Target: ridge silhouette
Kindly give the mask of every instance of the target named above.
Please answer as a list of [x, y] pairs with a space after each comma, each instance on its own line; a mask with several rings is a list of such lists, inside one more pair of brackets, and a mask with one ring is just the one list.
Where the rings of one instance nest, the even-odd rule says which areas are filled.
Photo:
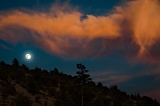
[[114, 85], [109, 87], [105, 86], [100, 82], [96, 83], [92, 81], [91, 77], [83, 64], [77, 64], [77, 70], [79, 70], [74, 76], [68, 75], [61, 72], [56, 68], [52, 70], [48, 71], [37, 67], [36, 68], [31, 70], [25, 65], [24, 64], [20, 65], [18, 61], [15, 57], [13, 61], [12, 60], [12, 65], [7, 64], [1, 60], [0, 65], [0, 105], [5, 106], [9, 105], [8, 106], [12, 105], [17, 106], [40, 106], [38, 105], [47, 106], [102, 106], [160, 106], [160, 105], [157, 101], [152, 99], [152, 98], [145, 96], [140, 96], [140, 94], [133, 94], [129, 95], [124, 92], [120, 91], [117, 86], [118, 85]]

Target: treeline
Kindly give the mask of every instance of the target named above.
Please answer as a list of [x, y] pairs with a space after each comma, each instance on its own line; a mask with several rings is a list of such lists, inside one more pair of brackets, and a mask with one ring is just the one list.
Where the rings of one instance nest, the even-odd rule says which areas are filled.
[[109, 87], [103, 86], [101, 82], [97, 83], [97, 84], [93, 81], [92, 81], [91, 77], [88, 73], [88, 71], [84, 65], [82, 64], [77, 64], [77, 70], [79, 70], [74, 76], [68, 75], [61, 72], [57, 69], [56, 68], [52, 70], [48, 71], [47, 70], [43, 70], [37, 67], [36, 68], [31, 70], [24, 65], [19, 65], [19, 63], [17, 59], [12, 60], [12, 65], [6, 64], [4, 61], [0, 62], [0, 105], [9, 106], [44, 106], [160, 106], [160, 105], [157, 101], [152, 99], [152, 98], [145, 96], [140, 96], [140, 94], [133, 94], [129, 95], [124, 92], [120, 91], [116, 85], [111, 86]]

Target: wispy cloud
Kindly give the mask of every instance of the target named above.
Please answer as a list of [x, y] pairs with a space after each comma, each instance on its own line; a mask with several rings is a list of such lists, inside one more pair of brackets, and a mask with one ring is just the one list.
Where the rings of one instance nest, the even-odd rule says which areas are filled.
[[154, 91], [147, 92], [143, 94], [143, 95], [151, 97], [155, 99], [159, 102], [160, 102], [160, 95], [159, 97], [160, 93], [160, 90], [152, 90]]
[[98, 71], [100, 72], [95, 72], [91, 73], [91, 77], [92, 76], [94, 81], [97, 82], [101, 82], [106, 85], [114, 85], [127, 82], [134, 76], [128, 75], [124, 75], [124, 72], [114, 71]]
[[154, 76], [154, 82], [158, 83], [156, 82], [160, 81], [160, 76], [159, 78], [160, 74], [160, 67], [158, 66], [154, 68], [149, 70], [145, 70], [144, 72], [139, 75], [142, 76]]
[[114, 75], [116, 76], [109, 76], [103, 77], [93, 78], [93, 80], [97, 82], [101, 82], [106, 85], [110, 85], [108, 86], [113, 85], [114, 85], [127, 82], [128, 81], [130, 81], [128, 80], [132, 78], [130, 76], [116, 75], [118, 76]]
[[2, 44], [0, 44], [0, 48], [6, 49], [8, 49], [6, 50], [11, 49], [6, 46]]

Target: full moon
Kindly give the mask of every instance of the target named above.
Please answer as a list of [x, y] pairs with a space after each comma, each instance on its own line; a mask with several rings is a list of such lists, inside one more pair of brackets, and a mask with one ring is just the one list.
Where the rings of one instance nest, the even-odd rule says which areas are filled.
[[31, 59], [31, 54], [26, 54], [26, 59]]

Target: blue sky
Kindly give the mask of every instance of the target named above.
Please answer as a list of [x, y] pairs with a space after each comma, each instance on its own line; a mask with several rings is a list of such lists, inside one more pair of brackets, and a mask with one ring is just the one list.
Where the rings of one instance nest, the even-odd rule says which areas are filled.
[[[108, 86], [116, 84], [120, 89], [128, 92], [129, 93], [139, 93], [153, 97], [160, 101], [157, 95], [160, 94], [159, 73], [159, 49], [160, 43], [155, 39], [159, 39], [159, 31], [155, 28], [151, 28], [159, 26], [156, 24], [150, 24], [151, 19], [154, 20], [158, 20], [154, 23], [160, 22], [159, 19], [160, 15], [156, 14], [154, 18], [152, 13], [156, 11], [160, 6], [153, 2], [154, 7], [150, 5], [150, 1], [146, 2], [143, 0], [134, 0], [136, 1], [128, 0], [99, 0], [101, 1], [93, 0], [71, 0], [67, 1], [43, 0], [0, 0], [0, 52], [0, 60], [10, 64], [12, 63], [13, 58], [17, 58], [21, 64], [26, 64], [31, 69], [37, 67], [44, 69], [50, 70], [57, 68], [62, 72], [68, 74], [75, 75], [76, 71], [76, 63], [83, 63], [90, 71], [90, 73], [94, 81], [101, 82], [105, 85]], [[33, 59], [29, 60], [25, 59], [25, 54], [30, 53]], [[148, 13], [142, 10], [136, 11], [142, 7], [148, 9]], [[147, 29], [146, 25], [151, 25], [149, 29]]]

